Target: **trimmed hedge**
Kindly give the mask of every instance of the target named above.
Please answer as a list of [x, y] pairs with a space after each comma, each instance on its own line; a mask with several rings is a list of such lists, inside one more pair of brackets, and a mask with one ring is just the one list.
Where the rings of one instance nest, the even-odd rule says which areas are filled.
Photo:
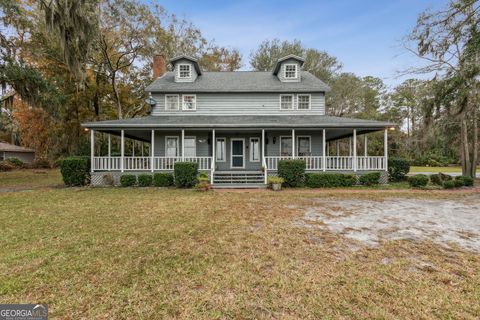
[[135, 186], [137, 181], [137, 179], [136, 175], [127, 174], [120, 176], [120, 185], [123, 187], [128, 187]]
[[448, 180], [443, 183], [443, 188], [448, 189], [452, 189], [456, 187], [455, 185], [455, 181], [453, 180]]
[[153, 179], [151, 174], [141, 174], [139, 175], [138, 176], [138, 186], [141, 187], [148, 187], [152, 185], [152, 179]]
[[466, 176], [458, 176], [454, 178], [456, 179], [454, 180], [462, 181], [463, 186], [465, 186], [470, 187], [474, 185], [474, 179], [470, 177]]
[[349, 187], [355, 185], [357, 181], [357, 177], [352, 174], [330, 173], [306, 173], [306, 186], [312, 188], [320, 188], [343, 187]]
[[197, 181], [198, 168], [198, 164], [194, 162], [176, 162], [174, 170], [174, 181], [176, 186], [180, 188], [190, 188], [196, 185]]
[[443, 186], [443, 181], [441, 176], [439, 175], [441, 174], [433, 174], [428, 178], [430, 178], [430, 182], [433, 184], [441, 186], [442, 184]]
[[62, 175], [63, 181], [66, 186], [82, 186], [87, 184], [90, 176], [90, 157], [86, 156], [73, 156], [64, 158], [59, 161], [60, 169]]
[[378, 185], [380, 182], [381, 173], [379, 172], [372, 172], [360, 176], [359, 178], [359, 182], [364, 185], [370, 186], [371, 185]]
[[305, 177], [305, 172], [306, 164], [304, 160], [279, 160], [278, 163], [278, 176], [284, 179], [284, 187], [300, 187], [304, 185]]
[[390, 158], [388, 161], [388, 171], [390, 180], [394, 182], [403, 181], [405, 180], [407, 174], [409, 173], [410, 167], [409, 161], [405, 159], [401, 158]]
[[153, 185], [156, 187], [169, 187], [173, 185], [174, 183], [174, 178], [173, 174], [169, 173], [155, 173], [153, 176]]
[[408, 177], [408, 182], [411, 187], [419, 187], [419, 188], [427, 186], [427, 185], [429, 181], [429, 177], [426, 175], [422, 174], [418, 174], [413, 176]]

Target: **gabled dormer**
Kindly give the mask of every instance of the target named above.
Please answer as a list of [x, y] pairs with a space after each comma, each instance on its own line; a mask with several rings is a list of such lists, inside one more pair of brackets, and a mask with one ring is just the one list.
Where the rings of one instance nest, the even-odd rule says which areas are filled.
[[279, 59], [272, 73], [277, 76], [281, 82], [297, 82], [301, 81], [301, 68], [304, 63], [304, 59], [292, 54]]
[[200, 76], [202, 73], [198, 63], [197, 59], [185, 55], [181, 55], [174, 58], [169, 61], [172, 65], [174, 73], [174, 82], [194, 82], [198, 76]]

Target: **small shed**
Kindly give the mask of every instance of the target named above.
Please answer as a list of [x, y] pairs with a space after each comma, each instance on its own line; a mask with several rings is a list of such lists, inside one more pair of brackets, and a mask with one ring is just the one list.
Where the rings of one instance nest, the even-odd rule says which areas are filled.
[[17, 158], [24, 162], [25, 163], [31, 163], [34, 161], [35, 157], [35, 151], [31, 149], [26, 148], [3, 142], [0, 142], [0, 161], [5, 160], [9, 158]]

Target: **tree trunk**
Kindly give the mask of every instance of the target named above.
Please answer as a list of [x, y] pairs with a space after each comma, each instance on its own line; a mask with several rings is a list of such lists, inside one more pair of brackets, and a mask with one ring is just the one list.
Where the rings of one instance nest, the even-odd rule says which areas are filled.
[[469, 150], [468, 137], [468, 133], [467, 122], [465, 118], [465, 113], [462, 113], [461, 120], [461, 149], [462, 171], [462, 175], [467, 176], [471, 176], [471, 166]]
[[475, 105], [473, 109], [473, 149], [472, 160], [471, 171], [471, 175], [474, 179], [476, 176], [476, 171], [478, 155], [478, 116], [477, 118], [478, 107]]
[[118, 116], [119, 119], [122, 119], [123, 115], [122, 114], [122, 107], [120, 99], [120, 97], [116, 84], [116, 75], [117, 74], [113, 73], [111, 79], [112, 89], [114, 92], [116, 102], [117, 106]]

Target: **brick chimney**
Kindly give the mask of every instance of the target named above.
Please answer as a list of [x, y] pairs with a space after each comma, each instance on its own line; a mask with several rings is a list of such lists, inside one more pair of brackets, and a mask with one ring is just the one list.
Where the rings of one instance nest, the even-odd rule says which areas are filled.
[[153, 76], [154, 80], [162, 76], [166, 73], [167, 69], [165, 57], [161, 54], [158, 54], [153, 57]]

